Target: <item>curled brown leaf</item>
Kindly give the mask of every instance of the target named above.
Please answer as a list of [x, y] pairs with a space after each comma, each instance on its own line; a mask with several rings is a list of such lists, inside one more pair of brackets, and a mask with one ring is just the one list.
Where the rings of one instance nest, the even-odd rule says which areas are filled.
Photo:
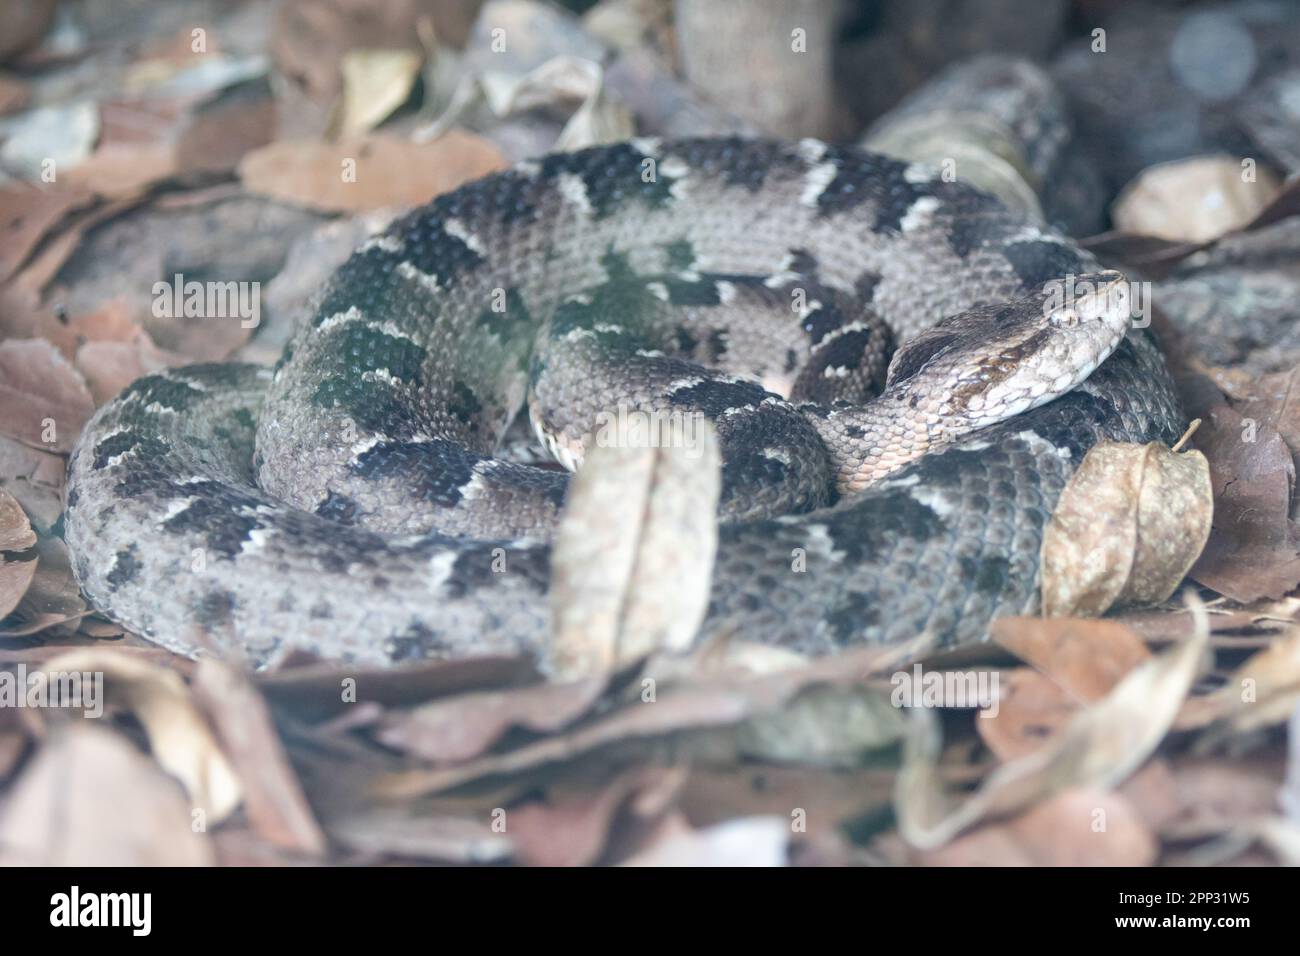
[[1201, 553], [1210, 534], [1213, 505], [1209, 466], [1201, 452], [1175, 452], [1157, 443], [1142, 445], [1104, 441], [1091, 449], [1063, 492], [1044, 534], [1041, 552], [1043, 613], [1047, 617], [1100, 615], [1116, 604], [1160, 603], [1171, 595]]

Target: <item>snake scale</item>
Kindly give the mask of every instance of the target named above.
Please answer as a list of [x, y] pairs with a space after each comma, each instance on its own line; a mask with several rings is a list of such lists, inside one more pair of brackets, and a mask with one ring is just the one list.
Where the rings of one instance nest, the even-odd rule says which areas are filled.
[[[1096, 440], [1173, 442], [1182, 428], [1175, 392], [1154, 339], [1130, 324], [1125, 300], [1099, 293], [1058, 309], [1046, 297], [1054, 280], [1099, 272], [1095, 262], [1066, 238], [1012, 216], [991, 197], [894, 158], [816, 143], [707, 138], [670, 142], [638, 140], [531, 160], [441, 196], [360, 247], [325, 286], [274, 370], [240, 364], [196, 365], [142, 377], [95, 414], [71, 459], [65, 530], [78, 580], [95, 607], [130, 629], [183, 654], [223, 645], [266, 667], [297, 651], [367, 665], [492, 653], [546, 654], [549, 535], [563, 506], [568, 471], [493, 455], [523, 407], [551, 455], [570, 469], [580, 465], [596, 414], [614, 408], [683, 410], [714, 422], [723, 459], [718, 551], [702, 638], [725, 633], [813, 654], [927, 634], [940, 646], [982, 640], [993, 616], [1035, 611], [1041, 534], [1065, 482]], [[1103, 292], [1124, 286], [1113, 272], [1095, 279]]]

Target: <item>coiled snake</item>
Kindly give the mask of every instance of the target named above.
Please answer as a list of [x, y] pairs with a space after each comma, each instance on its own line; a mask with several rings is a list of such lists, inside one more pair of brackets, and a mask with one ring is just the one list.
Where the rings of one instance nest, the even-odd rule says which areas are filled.
[[[548, 630], [548, 534], [562, 506], [568, 474], [491, 456], [524, 404], [543, 443], [568, 467], [579, 464], [600, 411], [678, 409], [713, 420], [724, 460], [718, 552], [703, 637], [724, 631], [812, 654], [927, 634], [940, 645], [982, 640], [992, 616], [1035, 610], [1041, 533], [1064, 483], [1096, 440], [1173, 441], [1182, 429], [1173, 387], [1151, 337], [1131, 327], [1119, 274], [1091, 276], [1094, 292], [1061, 304], [1057, 280], [1099, 272], [1094, 261], [1066, 239], [1010, 216], [993, 198], [894, 159], [810, 142], [699, 139], [664, 143], [648, 139], [539, 158], [442, 196], [364, 245], [334, 275], [274, 371], [241, 364], [192, 366], [142, 378], [97, 412], [71, 459], [66, 534], [78, 580], [94, 605], [117, 621], [167, 647], [192, 655], [203, 642], [236, 644], [258, 666], [298, 650], [365, 664], [503, 652], [544, 653]], [[890, 352], [890, 383], [873, 399]]]

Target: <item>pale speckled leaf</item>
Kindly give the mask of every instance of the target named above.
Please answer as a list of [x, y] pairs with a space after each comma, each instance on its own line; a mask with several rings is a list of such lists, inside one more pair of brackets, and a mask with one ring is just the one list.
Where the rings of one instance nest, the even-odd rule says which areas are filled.
[[338, 126], [342, 135], [349, 136], [366, 132], [383, 122], [409, 98], [424, 59], [419, 52], [409, 49], [367, 49], [349, 51], [342, 57], [343, 102]]
[[717, 540], [716, 511], [720, 487], [720, 459], [712, 426], [702, 421], [688, 447], [645, 447], [622, 430], [610, 444], [593, 446], [571, 486], [553, 551], [551, 597], [553, 632], [550, 666], [558, 677], [571, 679], [612, 670], [656, 650], [684, 650], [690, 645], [706, 612]]
[[1172, 241], [1207, 241], [1249, 224], [1278, 193], [1280, 183], [1267, 169], [1259, 168], [1255, 179], [1245, 181], [1240, 160], [1229, 156], [1201, 156], [1149, 167], [1126, 186], [1112, 208], [1112, 217], [1117, 229], [1134, 234], [1155, 236]]
[[24, 511], [15, 499], [6, 491], [0, 488], [0, 551], [23, 551], [35, 546], [37, 538]]
[[1171, 726], [1199, 670], [1210, 635], [1202, 610], [1193, 636], [1132, 670], [1106, 697], [1080, 712], [1036, 751], [996, 768], [969, 797], [951, 792], [943, 782], [937, 763], [941, 746], [938, 723], [931, 712], [917, 709], [914, 730], [906, 740], [904, 761], [895, 796], [895, 809], [903, 837], [922, 850], [944, 845], [967, 828], [984, 820], [1012, 814], [1070, 788], [1109, 788], [1123, 780], [1150, 755]]
[[1061, 496], [1045, 532], [1041, 551], [1042, 611], [1047, 617], [1100, 615], [1116, 604], [1158, 603], [1170, 597], [1205, 546], [1210, 532], [1213, 504], [1208, 462], [1198, 451], [1175, 452], [1157, 443], [1142, 445], [1104, 441], [1090, 450]]

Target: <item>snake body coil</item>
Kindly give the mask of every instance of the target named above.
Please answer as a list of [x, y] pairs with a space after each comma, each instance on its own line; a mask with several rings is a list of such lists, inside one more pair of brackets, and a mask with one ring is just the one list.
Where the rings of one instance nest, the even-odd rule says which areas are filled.
[[[1180, 413], [1159, 351], [1107, 294], [1123, 286], [1114, 273], [1095, 279], [1101, 292], [1062, 307], [1044, 304], [1051, 281], [1097, 272], [1095, 263], [1066, 239], [1011, 216], [992, 198], [894, 159], [816, 144], [703, 138], [670, 143], [642, 140], [530, 161], [441, 197], [366, 244], [339, 269], [274, 371], [243, 365], [192, 366], [140, 379], [95, 415], [72, 458], [65, 529], [79, 583], [96, 606], [131, 629], [184, 654], [227, 641], [264, 666], [296, 650], [373, 665], [436, 656], [543, 650], [547, 633], [548, 534], [563, 503], [567, 474], [491, 456], [522, 406], [553, 457], [571, 468], [580, 464], [596, 416], [613, 408], [680, 410], [712, 419], [723, 451], [722, 524], [705, 636], [722, 631], [811, 653], [928, 634], [941, 645], [982, 639], [992, 616], [1034, 611], [1042, 529], [1073, 469], [1096, 440], [1174, 441]], [[890, 351], [889, 384], [873, 399]]]

